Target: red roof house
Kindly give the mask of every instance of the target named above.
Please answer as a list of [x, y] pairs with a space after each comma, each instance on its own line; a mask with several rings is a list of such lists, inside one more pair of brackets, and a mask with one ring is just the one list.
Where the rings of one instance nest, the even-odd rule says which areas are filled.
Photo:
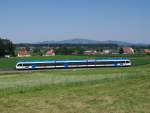
[[55, 53], [53, 49], [51, 49], [47, 51], [45, 55], [42, 56], [55, 56]]
[[84, 51], [84, 55], [93, 55], [97, 54], [97, 52], [92, 50], [86, 50], [88, 51]]
[[130, 47], [123, 47], [123, 50], [124, 54], [134, 54], [134, 49]]
[[20, 57], [26, 57], [30, 56], [29, 52], [25, 49], [27, 48], [21, 48], [19, 52], [18, 50], [17, 56]]
[[144, 49], [144, 53], [146, 54], [150, 54], [150, 49]]

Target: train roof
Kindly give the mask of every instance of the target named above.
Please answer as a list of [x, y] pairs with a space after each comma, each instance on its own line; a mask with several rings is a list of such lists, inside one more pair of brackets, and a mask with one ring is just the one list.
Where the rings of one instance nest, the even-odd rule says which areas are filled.
[[21, 61], [17, 62], [17, 64], [20, 63], [34, 63], [32, 62], [36, 63], [34, 62], [39, 63], [44, 63], [42, 62], [46, 63], [45, 62], [49, 63], [56, 62], [87, 62], [87, 60], [92, 62], [93, 61], [97, 60], [98, 61], [111, 61], [118, 60], [116, 61], [123, 60], [130, 60], [127, 58], [98, 58], [94, 59], [67, 59], [63, 60], [65, 59], [61, 60], [37, 60], [25, 61]]

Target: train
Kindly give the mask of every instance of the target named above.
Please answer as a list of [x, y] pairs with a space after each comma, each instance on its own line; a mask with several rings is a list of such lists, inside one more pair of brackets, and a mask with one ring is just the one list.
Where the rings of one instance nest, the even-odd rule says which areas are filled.
[[41, 60], [25, 61], [20, 61], [16, 63], [16, 69], [19, 70], [28, 70], [33, 69], [31, 70], [38, 69], [57, 69], [62, 68], [66, 69], [71, 68], [84, 68], [101, 67], [124, 67], [131, 66], [131, 61], [127, 58], [98, 58], [96, 59], [78, 59], [62, 60]]

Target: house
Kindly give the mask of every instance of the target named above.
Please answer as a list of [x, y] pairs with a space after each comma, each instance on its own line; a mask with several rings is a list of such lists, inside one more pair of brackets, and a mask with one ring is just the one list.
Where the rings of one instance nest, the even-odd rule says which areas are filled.
[[93, 55], [97, 54], [97, 51], [93, 50], [87, 50], [86, 52], [85, 50], [83, 54], [86, 55]]
[[111, 50], [103, 50], [102, 52], [100, 51], [92, 50], [91, 50], [84, 51], [84, 54], [87, 55], [93, 55], [106, 54], [112, 54]]
[[53, 49], [49, 49], [46, 53], [46, 54], [42, 56], [55, 56], [55, 53]]
[[8, 58], [12, 57], [10, 56], [12, 55], [6, 55], [3, 57]]
[[103, 54], [112, 54], [111, 50], [103, 50]]
[[119, 54], [118, 50], [114, 49], [112, 49], [111, 52], [111, 54]]
[[126, 54], [134, 54], [134, 49], [130, 47], [123, 47], [123, 53]]
[[78, 55], [79, 53], [80, 52], [76, 52], [76, 51], [71, 54], [73, 55]]
[[100, 51], [95, 54], [99, 55], [97, 54], [103, 54], [105, 53]]
[[150, 49], [144, 49], [144, 53], [146, 54], [150, 54]]
[[27, 48], [22, 48], [18, 51], [17, 56], [20, 57], [29, 57], [30, 55], [30, 53], [25, 49]]

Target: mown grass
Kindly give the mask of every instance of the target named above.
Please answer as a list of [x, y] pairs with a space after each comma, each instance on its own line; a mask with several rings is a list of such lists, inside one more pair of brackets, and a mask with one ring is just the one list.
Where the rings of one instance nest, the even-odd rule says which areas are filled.
[[138, 65], [132, 67], [120, 68], [112, 68], [80, 69], [58, 70], [52, 70], [44, 72], [31, 72], [14, 74], [0, 75], [0, 113], [149, 113], [150, 111], [149, 107], [150, 105], [150, 64], [140, 62]]
[[51, 56], [47, 57], [39, 56], [28, 57], [20, 58], [16, 57], [8, 58], [0, 58], [0, 70], [8, 70], [15, 69], [15, 66], [18, 61], [23, 61], [38, 60], [43, 60], [58, 59], [83, 59], [98, 58], [118, 58], [116, 57], [123, 58], [127, 58], [131, 59], [131, 60], [133, 63], [133, 65], [139, 65], [144, 64], [142, 65], [150, 63], [150, 56], [148, 55], [58, 55], [56, 56]]

